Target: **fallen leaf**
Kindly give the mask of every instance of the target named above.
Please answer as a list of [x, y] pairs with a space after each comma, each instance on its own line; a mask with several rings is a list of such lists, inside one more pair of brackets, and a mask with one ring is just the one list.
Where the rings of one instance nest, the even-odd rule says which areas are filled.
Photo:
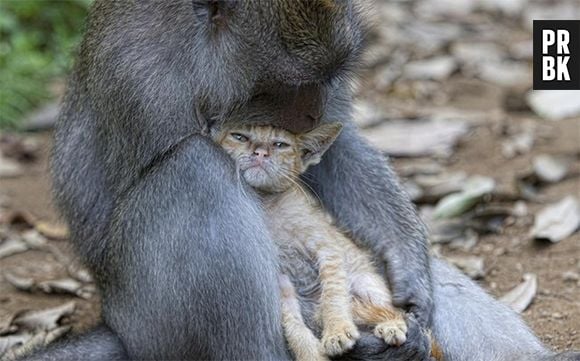
[[16, 162], [11, 160], [4, 157], [0, 154], [0, 178], [8, 178], [17, 177], [23, 174], [23, 170], [21, 166]]
[[34, 285], [35, 284], [33, 279], [31, 278], [23, 277], [19, 277], [10, 273], [5, 273], [4, 275], [4, 279], [11, 285], [19, 290], [28, 291], [30, 291]]
[[24, 252], [30, 249], [29, 245], [21, 239], [8, 239], [0, 244], [0, 259], [20, 253]]
[[576, 19], [580, 19], [580, 9], [578, 6], [577, 0], [571, 0], [567, 1], [547, 2], [543, 1], [537, 2], [535, 1], [530, 4], [524, 9], [523, 20], [525, 26], [531, 31], [533, 28], [533, 20], [557, 20]]
[[473, 176], [467, 180], [463, 189], [461, 192], [449, 194], [440, 200], [434, 210], [434, 218], [439, 219], [456, 217], [464, 213], [474, 207], [484, 195], [491, 193], [495, 188], [495, 182], [492, 178], [480, 176]]
[[494, 12], [498, 12], [507, 15], [513, 15], [511, 16], [519, 15], [523, 9], [527, 6], [529, 0], [477, 0], [478, 8], [487, 11]]
[[35, 223], [35, 227], [38, 232], [44, 236], [50, 239], [61, 240], [67, 239], [69, 235], [68, 227], [64, 225], [60, 224], [56, 224], [43, 221]]
[[472, 66], [476, 66], [485, 63], [496, 63], [501, 61], [503, 57], [501, 49], [496, 43], [486, 42], [460, 41], [462, 42], [455, 42], [451, 48], [451, 51], [454, 57], [458, 59], [461, 63]]
[[29, 292], [40, 292], [48, 294], [71, 294], [86, 299], [90, 298], [94, 293], [91, 286], [85, 286], [80, 282], [72, 278], [66, 278], [42, 281], [38, 282], [31, 278], [27, 277], [20, 277], [9, 273], [5, 273], [4, 276], [7, 282], [19, 290]]
[[543, 154], [535, 157], [533, 163], [534, 172], [539, 179], [544, 182], [549, 183], [555, 183], [560, 181], [565, 178], [568, 172], [569, 164], [566, 160], [548, 155]]
[[467, 179], [467, 175], [463, 172], [453, 172], [451, 173], [444, 173], [433, 175], [418, 175], [412, 179], [423, 191], [423, 197], [418, 201], [432, 203], [436, 202], [446, 195], [461, 191], [463, 188]]
[[31, 339], [33, 336], [30, 334], [14, 334], [12, 335], [0, 336], [0, 358], [1, 356], [3, 361], [5, 359], [4, 355], [12, 349], [16, 347], [21, 346]]
[[532, 77], [531, 69], [524, 63], [518, 62], [499, 62], [497, 63], [484, 63], [479, 65], [477, 72], [478, 77], [485, 81], [505, 87], [516, 87], [519, 89], [526, 88], [530, 85]]
[[443, 80], [449, 77], [457, 67], [457, 65], [454, 58], [449, 56], [442, 56], [424, 60], [415, 61], [407, 64], [404, 69], [404, 77], [411, 79], [422, 79]]
[[428, 16], [440, 16], [462, 18], [470, 14], [475, 8], [475, 2], [471, 0], [425, 0], [427, 1], [418, 2], [417, 9], [418, 13], [423, 17]]
[[533, 90], [528, 95], [527, 99], [530, 106], [538, 115], [549, 120], [560, 120], [580, 115], [580, 90]]
[[72, 315], [76, 307], [74, 302], [70, 302], [63, 305], [56, 307], [43, 310], [27, 311], [22, 312], [17, 315], [12, 322], [15, 325], [22, 329], [34, 331], [49, 331], [58, 328], [60, 320], [64, 317]]
[[443, 167], [439, 163], [429, 160], [422, 161], [420, 160], [412, 160], [411, 162], [404, 164], [399, 165], [397, 168], [397, 172], [401, 177], [406, 178], [419, 175], [424, 175], [431, 176], [439, 174], [443, 171]]
[[71, 330], [71, 326], [62, 326], [49, 331], [41, 331], [33, 335], [26, 333], [14, 336], [21, 337], [23, 341], [17, 343], [10, 348], [3, 356], [0, 351], [0, 356], [2, 356], [2, 361], [15, 361], [20, 359], [24, 356], [28, 355], [35, 350], [44, 347], [67, 334]]
[[482, 257], [470, 256], [463, 257], [457, 256], [455, 257], [446, 257], [447, 261], [454, 265], [458, 268], [469, 277], [473, 279], [479, 279], [485, 277], [484, 261]]
[[53, 246], [48, 243], [48, 242], [46, 238], [37, 231], [35, 230], [28, 230], [22, 233], [22, 237], [23, 241], [27, 243], [29, 247], [37, 249], [41, 249], [44, 247], [48, 247]]
[[459, 121], [443, 120], [392, 120], [384, 123], [376, 127], [365, 129], [361, 132], [369, 141], [373, 145], [389, 155], [396, 156], [417, 157], [435, 155], [450, 155], [454, 147], [462, 136], [466, 134], [470, 128], [468, 124]]
[[487, 206], [477, 208], [462, 218], [465, 224], [480, 234], [490, 234], [488, 233], [498, 234], [502, 232], [506, 219], [513, 215], [513, 208], [494, 205], [485, 205]]
[[499, 301], [507, 305], [515, 311], [520, 313], [526, 310], [533, 300], [537, 292], [537, 275], [530, 273], [528, 273], [523, 276], [524, 281], [500, 298]]
[[547, 239], [554, 243], [561, 241], [575, 232], [580, 225], [580, 205], [577, 199], [572, 196], [567, 196], [559, 202], [546, 207], [536, 215], [534, 225], [531, 231], [531, 235], [537, 239]]

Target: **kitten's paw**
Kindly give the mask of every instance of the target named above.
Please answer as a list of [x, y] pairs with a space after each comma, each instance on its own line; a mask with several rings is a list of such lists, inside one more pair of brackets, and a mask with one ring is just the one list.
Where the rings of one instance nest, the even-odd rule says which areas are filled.
[[356, 342], [360, 338], [360, 334], [356, 326], [352, 323], [345, 323], [330, 327], [324, 331], [322, 339], [322, 346], [326, 355], [331, 356], [337, 356], [353, 348]]
[[396, 319], [394, 320], [390, 320], [379, 324], [375, 327], [374, 332], [375, 336], [381, 338], [389, 345], [395, 346], [399, 346], [403, 344], [406, 340], [407, 329], [407, 325], [403, 319]]

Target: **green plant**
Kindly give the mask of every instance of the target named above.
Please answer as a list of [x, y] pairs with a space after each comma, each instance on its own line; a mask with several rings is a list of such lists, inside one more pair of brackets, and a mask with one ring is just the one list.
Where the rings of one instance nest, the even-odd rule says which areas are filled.
[[23, 114], [54, 96], [48, 89], [49, 84], [56, 79], [62, 78], [71, 66], [71, 56], [80, 38], [91, 0], [1, 0], [0, 5], [0, 128], [15, 127], [22, 118]]

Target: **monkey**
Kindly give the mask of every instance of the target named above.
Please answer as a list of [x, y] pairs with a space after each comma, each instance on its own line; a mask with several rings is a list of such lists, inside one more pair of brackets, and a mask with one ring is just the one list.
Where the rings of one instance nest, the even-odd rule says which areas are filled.
[[[232, 161], [204, 133], [198, 124], [222, 122], [226, 119], [265, 120], [296, 132], [351, 114], [352, 94], [348, 83], [357, 70], [366, 39], [365, 0], [142, 0], [136, 1], [96, 0], [92, 7], [57, 124], [51, 169], [56, 203], [70, 227], [72, 243], [84, 264], [92, 271], [102, 294], [102, 325], [85, 335], [31, 355], [30, 359], [46, 360], [81, 359], [237, 359], [290, 360], [281, 327], [274, 252], [255, 193], [237, 179]], [[366, 143], [348, 118], [341, 134], [322, 162], [305, 175], [325, 206], [340, 225], [383, 261], [395, 304], [409, 310], [407, 341], [399, 348], [386, 347], [371, 335], [363, 335], [345, 359], [429, 360], [429, 341], [423, 329], [431, 326], [450, 360], [472, 360], [470, 353], [491, 361], [479, 348], [482, 336], [507, 360], [527, 349], [541, 360], [552, 356], [514, 315], [509, 314], [481, 290], [442, 263], [429, 259], [425, 228], [384, 157]], [[500, 314], [493, 323], [471, 319], [473, 306], [482, 314]], [[447, 327], [454, 321], [474, 331], [471, 335], [456, 334]], [[217, 265], [217, 254], [228, 266]]]

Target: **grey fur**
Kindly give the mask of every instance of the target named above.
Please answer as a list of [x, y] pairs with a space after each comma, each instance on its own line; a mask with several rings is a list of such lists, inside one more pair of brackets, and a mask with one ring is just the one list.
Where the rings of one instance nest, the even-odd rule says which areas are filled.
[[78, 360], [95, 361], [100, 360], [104, 361], [108, 360], [115, 361], [127, 360], [128, 356], [120, 340], [110, 329], [102, 325], [94, 329], [81, 335], [49, 345], [47, 348], [39, 350], [35, 353], [26, 357], [26, 361], [80, 361]]
[[[92, 10], [57, 128], [52, 167], [56, 200], [71, 229], [72, 240], [83, 261], [93, 270], [103, 294], [103, 316], [106, 327], [33, 356], [35, 360], [91, 359], [289, 359], [281, 332], [278, 293], [274, 277], [275, 257], [254, 195], [237, 179], [230, 159], [204, 136], [206, 122], [253, 121], [276, 123], [292, 129], [306, 129], [319, 120], [346, 120], [350, 109], [349, 75], [361, 52], [365, 30], [358, 2], [339, 0], [331, 10], [323, 0], [264, 0], [230, 1], [194, 0], [97, 0]], [[346, 359], [424, 360], [429, 346], [419, 326], [429, 324], [432, 307], [430, 272], [424, 228], [389, 168], [349, 125], [322, 162], [308, 177], [324, 202], [342, 224], [389, 264], [386, 274], [394, 287], [397, 303], [411, 307], [420, 321], [410, 320], [410, 338], [402, 348], [386, 348], [371, 337], [366, 337]], [[481, 347], [480, 338], [503, 345], [500, 333], [474, 335], [465, 342], [454, 338], [445, 344], [452, 356], [463, 342], [466, 349]], [[497, 312], [497, 302], [479, 296], [476, 285], [468, 284], [464, 302], [482, 307], [481, 314]], [[437, 307], [434, 326], [445, 339], [447, 327], [438, 315], [455, 309], [454, 299], [436, 291]], [[532, 348], [526, 329], [512, 314], [510, 323], [517, 326], [515, 343]], [[454, 314], [469, 323], [469, 315]], [[538, 343], [532, 345], [548, 355]]]

